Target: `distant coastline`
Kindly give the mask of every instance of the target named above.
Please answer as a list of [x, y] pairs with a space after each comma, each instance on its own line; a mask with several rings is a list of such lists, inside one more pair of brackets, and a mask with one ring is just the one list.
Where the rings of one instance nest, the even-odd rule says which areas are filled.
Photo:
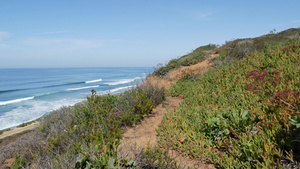
[[86, 96], [90, 96], [92, 88], [100, 94], [112, 93], [113, 94], [121, 92], [133, 87], [137, 83], [145, 78], [145, 74], [153, 68], [146, 67], [130, 68], [72, 68], [30, 69], [0, 69], [0, 77], [2, 84], [0, 84], [0, 130], [8, 128], [13, 128], [23, 123], [29, 122], [41, 118], [62, 106], [71, 106], [76, 104], [85, 100]]

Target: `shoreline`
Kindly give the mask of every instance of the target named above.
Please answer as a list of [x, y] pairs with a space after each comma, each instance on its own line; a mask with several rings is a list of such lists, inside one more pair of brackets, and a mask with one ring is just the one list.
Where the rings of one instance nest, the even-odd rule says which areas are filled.
[[[26, 123], [31, 123], [40, 119], [42, 119], [52, 113], [52, 112], [57, 110], [65, 106], [69, 107], [70, 106], [72, 107], [78, 104], [83, 104], [87, 100], [86, 98], [92, 95], [91, 94], [90, 92], [88, 93], [80, 99], [74, 101], [76, 102], [74, 102], [66, 103], [65, 105], [63, 104], [59, 107], [57, 107], [57, 109], [48, 111], [42, 112], [44, 114], [35, 117], [30, 120], [14, 124], [9, 124], [5, 126], [1, 126], [4, 127], [0, 129], [0, 135], [2, 135], [4, 131], [11, 130], [20, 126]], [[131, 82], [127, 84], [125, 84], [125, 86], [121, 83], [119, 83], [123, 85], [120, 87], [121, 86], [112, 88], [114, 89], [105, 90], [101, 91], [103, 90], [97, 91], [98, 96], [99, 95], [103, 95], [110, 94], [117, 95], [129, 89], [136, 87], [136, 84], [141, 84], [146, 78], [146, 76], [142, 76], [138, 77], [130, 78], [135, 80], [138, 79], [135, 83]], [[121, 80], [123, 79], [118, 79]], [[146, 74], [145, 72], [144, 74]], [[117, 82], [119, 82], [118, 80]], [[91, 89], [93, 89], [92, 87]]]
[[[49, 115], [55, 111], [57, 111], [55, 110], [52, 111], [40, 117], [30, 121], [28, 121], [16, 126], [10, 127], [0, 130], [1, 131], [3, 131], [4, 132], [0, 134], [0, 147], [2, 146], [1, 143], [6, 139], [8, 139], [13, 138], [18, 136], [19, 137], [28, 132], [32, 130], [33, 130], [38, 127], [40, 123], [39, 121], [43, 119], [45, 117]], [[87, 96], [82, 100], [79, 102], [72, 105], [66, 106], [69, 107], [73, 107], [77, 105], [81, 105], [85, 103], [87, 101], [86, 97], [92, 96], [90, 95], [88, 96]], [[117, 93], [114, 95], [118, 95], [124, 92], [119, 92], [121, 93]], [[28, 125], [22, 126], [20, 126], [27, 123], [29, 123]], [[63, 107], [65, 106], [61, 106], [61, 107], [56, 110], [58, 110]], [[103, 95], [110, 94], [108, 93], [107, 93]], [[104, 94], [99, 94], [102, 95]]]
[[[4, 132], [0, 134], [0, 143], [4, 140], [10, 137], [19, 136], [21, 136], [18, 134], [27, 133], [29, 131], [33, 130], [39, 126], [41, 120], [45, 117], [54, 112], [56, 110], [54, 110], [36, 119], [26, 122], [23, 123], [17, 126], [11, 127], [4, 129], [0, 130], [1, 131], [3, 131]], [[66, 107], [75, 107], [73, 106], [84, 104], [86, 101], [86, 99], [83, 100], [79, 102], [72, 105]], [[65, 106], [61, 106], [61, 107], [57, 109], [57, 110], [63, 107]], [[24, 126], [20, 126], [24, 124], [26, 125]], [[25, 124], [28, 123], [27, 125]]]
[[[170, 74], [174, 77], [166, 79], [153, 79], [156, 77], [151, 76], [147, 76], [145, 77], [145, 81], [140, 84], [146, 84], [150, 81], [156, 85], [160, 87], [170, 88], [171, 84], [178, 80], [178, 78], [174, 78], [176, 76], [181, 77], [187, 73], [188, 72], [198, 73], [204, 71], [198, 67], [203, 67], [202, 63], [203, 64], [207, 64], [209, 66], [205, 68], [208, 69], [212, 66], [206, 61], [219, 55], [213, 54], [212, 55], [203, 61], [199, 63], [192, 66], [184, 66], [180, 68], [177, 70], [173, 70]], [[38, 118], [31, 121], [25, 122], [26, 123], [31, 123], [23, 127], [14, 126], [16, 127], [9, 127], [10, 130], [6, 131], [5, 131], [1, 134], [0, 135], [0, 141], [2, 141], [5, 139], [10, 137], [10, 136], [14, 137], [14, 135], [17, 135], [23, 132], [26, 133], [26, 131], [30, 131], [38, 127], [39, 126], [39, 122], [37, 122], [50, 114], [55, 111], [56, 110], [54, 110]], [[73, 105], [67, 106], [70, 107], [74, 107], [74, 106], [83, 104], [86, 102], [86, 98], [81, 101]], [[123, 93], [124, 92], [119, 92], [121, 93], [116, 93], [116, 95]], [[18, 126], [24, 124], [25, 123], [23, 123]], [[61, 106], [59, 109], [64, 106]], [[110, 93], [105, 93], [108, 94]], [[2, 129], [5, 130], [7, 129]]]

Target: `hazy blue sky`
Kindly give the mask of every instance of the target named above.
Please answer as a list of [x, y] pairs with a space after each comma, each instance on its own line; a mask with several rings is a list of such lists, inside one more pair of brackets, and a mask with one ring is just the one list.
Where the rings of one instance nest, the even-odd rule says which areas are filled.
[[300, 25], [300, 0], [294, 0], [269, 1], [263, 0], [240, 1], [226, 0], [211, 1], [205, 0], [50, 0], [14, 0], [0, 0], [0, 68], [15, 67], [99, 67], [122, 66], [155, 66], [159, 63], [165, 63], [169, 60], [186, 54], [198, 47], [209, 43], [222, 44], [226, 41], [238, 38], [254, 37], [269, 33], [273, 29], [280, 31]]

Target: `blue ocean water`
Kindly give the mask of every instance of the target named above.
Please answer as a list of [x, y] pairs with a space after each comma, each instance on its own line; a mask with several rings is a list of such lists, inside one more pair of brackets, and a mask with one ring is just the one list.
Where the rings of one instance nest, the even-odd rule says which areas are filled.
[[147, 74], [151, 73], [154, 69], [148, 67], [128, 68], [121, 67], [119, 68], [52, 68], [16, 69], [0, 69], [0, 130], [16, 126], [23, 123], [42, 117], [51, 112], [63, 106], [73, 105], [82, 101], [84, 101], [87, 96], [91, 95], [91, 90], [94, 89], [99, 94], [105, 94], [109, 93], [114, 94], [120, 93], [133, 87], [144, 80]]

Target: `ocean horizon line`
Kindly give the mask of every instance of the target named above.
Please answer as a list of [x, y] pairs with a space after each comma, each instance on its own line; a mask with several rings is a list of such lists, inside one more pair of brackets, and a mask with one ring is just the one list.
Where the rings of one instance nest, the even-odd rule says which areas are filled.
[[104, 68], [153, 68], [153, 66], [100, 66], [98, 67], [0, 67], [0, 69], [82, 69], [80, 68], [84, 69], [91, 68], [91, 69]]

